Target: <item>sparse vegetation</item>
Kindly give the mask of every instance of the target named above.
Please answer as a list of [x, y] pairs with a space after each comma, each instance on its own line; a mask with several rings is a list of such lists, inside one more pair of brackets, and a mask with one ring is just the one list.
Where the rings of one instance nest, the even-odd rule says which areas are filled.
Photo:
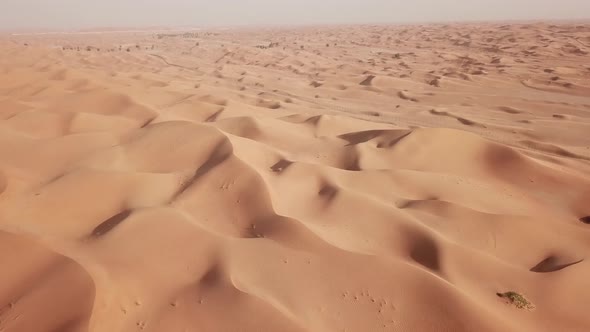
[[279, 46], [279, 43], [277, 42], [270, 42], [270, 44], [268, 45], [259, 45], [255, 46], [256, 48], [263, 49], [267, 49], [277, 47]]
[[514, 305], [516, 308], [523, 309], [527, 309], [529, 310], [534, 309], [534, 305], [530, 302], [522, 295], [516, 292], [512, 291], [508, 291], [508, 292], [501, 293], [497, 293], [497, 296], [504, 299], [508, 300], [510, 304]]
[[179, 37], [187, 39], [190, 38], [198, 38], [199, 34], [194, 32], [185, 32], [187, 33], [177, 34], [158, 34], [156, 35], [157, 39], [170, 38], [174, 38]]

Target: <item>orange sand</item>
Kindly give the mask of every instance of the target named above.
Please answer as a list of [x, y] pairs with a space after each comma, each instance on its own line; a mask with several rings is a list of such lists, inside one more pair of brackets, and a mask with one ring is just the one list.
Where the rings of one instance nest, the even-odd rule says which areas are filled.
[[[162, 35], [146, 32], [2, 36], [0, 44], [0, 332], [254, 331], [504, 331], [590, 331], [590, 260], [590, 41], [590, 26], [537, 24], [328, 27], [288, 29], [214, 30]], [[522, 308], [496, 293], [515, 291], [531, 303]]]

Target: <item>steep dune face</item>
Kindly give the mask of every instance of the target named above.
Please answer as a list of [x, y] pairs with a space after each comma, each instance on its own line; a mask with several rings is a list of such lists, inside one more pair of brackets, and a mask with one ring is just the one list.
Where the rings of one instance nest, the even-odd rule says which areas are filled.
[[590, 77], [584, 46], [570, 41], [590, 38], [588, 26], [504, 25], [361, 27], [202, 31], [197, 33], [118, 33], [79, 35], [5, 36], [1, 38], [0, 79], [0, 303], [0, 331], [154, 331], [589, 331], [590, 321], [587, 317], [590, 235], [590, 97], [585, 93]]

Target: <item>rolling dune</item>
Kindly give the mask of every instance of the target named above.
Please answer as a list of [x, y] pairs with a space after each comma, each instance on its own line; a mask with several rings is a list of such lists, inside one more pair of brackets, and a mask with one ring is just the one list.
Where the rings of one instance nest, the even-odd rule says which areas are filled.
[[587, 47], [571, 40], [590, 39], [590, 25], [504, 24], [315, 27], [311, 28], [212, 29], [189, 33], [126, 32], [103, 34], [1, 35], [0, 80], [0, 249], [0, 332], [247, 331], [589, 331], [590, 221], [590, 72]]

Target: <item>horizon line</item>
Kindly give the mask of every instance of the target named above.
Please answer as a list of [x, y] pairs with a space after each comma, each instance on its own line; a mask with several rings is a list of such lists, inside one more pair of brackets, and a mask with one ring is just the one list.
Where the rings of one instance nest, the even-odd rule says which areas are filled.
[[281, 28], [329, 26], [365, 26], [369, 25], [380, 26], [430, 25], [451, 24], [499, 24], [503, 23], [512, 24], [549, 23], [581, 23], [590, 24], [590, 17], [588, 18], [574, 18], [570, 19], [558, 18], [546, 19], [542, 18], [526, 19], [500, 19], [448, 20], [416, 21], [380, 22], [343, 22], [339, 23], [335, 22], [326, 23], [322, 22], [312, 23], [248, 23], [226, 24], [195, 24], [173, 25], [148, 25], [150, 24], [129, 26], [122, 25], [102, 26], [98, 25], [94, 26], [71, 28], [50, 28], [38, 27], [0, 28], [0, 33], [13, 35], [52, 34], [85, 34], [108, 33], [127, 33], [181, 31], [217, 29], [252, 28]]

